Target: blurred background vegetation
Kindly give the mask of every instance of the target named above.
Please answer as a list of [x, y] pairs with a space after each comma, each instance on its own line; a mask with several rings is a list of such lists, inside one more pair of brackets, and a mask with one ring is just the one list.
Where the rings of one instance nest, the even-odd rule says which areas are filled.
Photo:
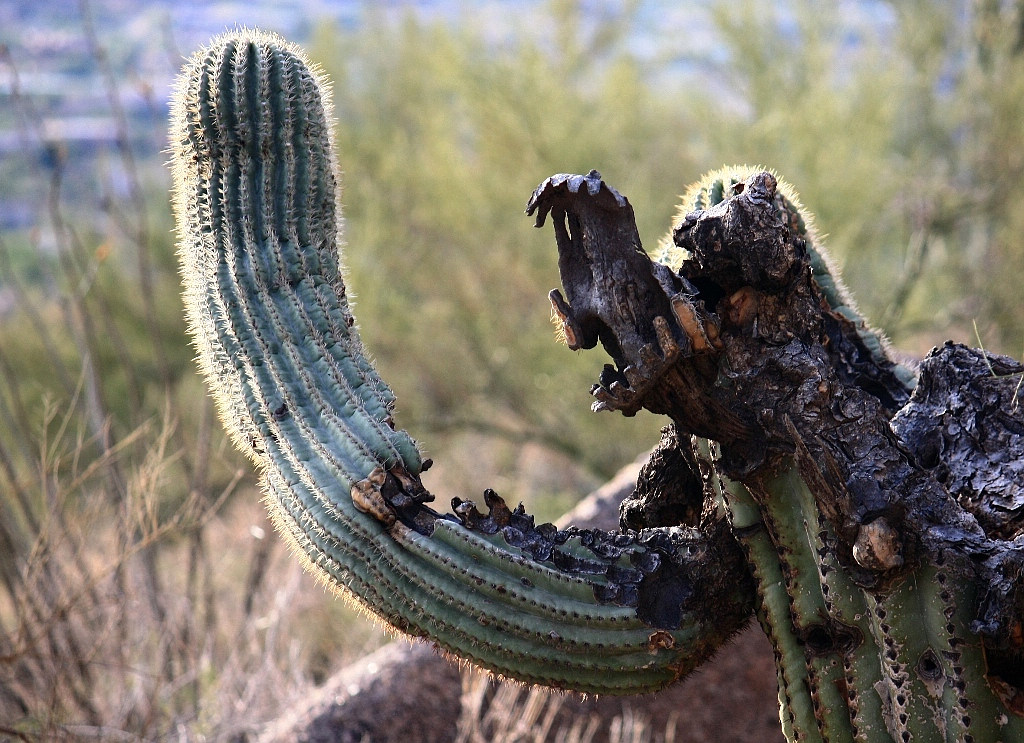
[[[642, 54], [633, 30], [646, 3], [593, 3], [553, 0], [497, 40], [466, 5], [458, 23], [365, 9], [356, 25], [310, 22], [309, 52], [334, 79], [350, 286], [364, 338], [399, 397], [398, 417], [437, 463], [426, 481], [442, 501], [492, 488], [550, 520], [655, 442], [661, 420], [590, 414], [588, 389], [603, 361], [595, 353], [575, 355], [555, 343], [545, 292], [559, 284], [552, 236], [522, 214], [530, 191], [550, 173], [598, 170], [635, 205], [641, 237], [650, 250], [669, 229], [679, 193], [703, 172], [730, 161], [769, 164], [797, 187], [865, 312], [902, 348], [918, 355], [948, 337], [1020, 357], [1024, 343], [1024, 12], [1019, 2], [784, 3], [729, 2], [709, 6], [713, 44], [692, 59]], [[181, 312], [163, 158], [163, 101], [156, 101], [153, 131], [141, 139], [126, 136], [121, 97], [134, 78], [105, 52], [108, 41], [83, 4], [79, 32], [99, 70], [115, 134], [118, 187], [87, 194], [72, 180], [69, 143], [48, 134], [38, 104], [20, 77], [17, 43], [0, 48], [7, 83], [0, 100], [20, 137], [46, 146], [28, 173], [0, 163], [6, 185], [27, 183], [38, 207], [30, 224], [0, 231], [0, 737], [244, 739], [312, 683], [382, 641], [382, 635], [303, 577], [268, 531], [251, 467], [227, 445], [193, 366]], [[660, 34], [687, 34], [685, 14], [672, 13]], [[82, 206], [86, 196], [99, 202], [102, 219]]]

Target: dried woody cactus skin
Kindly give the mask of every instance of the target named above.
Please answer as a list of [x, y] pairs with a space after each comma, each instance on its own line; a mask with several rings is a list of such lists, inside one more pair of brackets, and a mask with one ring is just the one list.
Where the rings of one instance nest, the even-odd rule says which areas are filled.
[[[682, 210], [662, 262], [642, 266], [628, 202], [605, 185], [598, 174], [553, 176], [536, 191], [530, 204], [540, 223], [552, 215], [566, 299], [553, 292], [552, 307], [584, 348], [601, 343], [612, 357], [592, 390], [595, 408], [634, 413], [641, 407], [671, 416], [674, 424], [622, 512], [628, 522], [644, 524], [671, 500], [653, 484], [679, 481], [679, 460], [699, 469], [714, 491], [711, 500], [724, 507], [758, 584], [758, 619], [776, 650], [782, 727], [789, 740], [921, 741], [1018, 740], [1024, 733], [1021, 715], [1021, 505], [1024, 480], [1017, 462], [1024, 451], [1024, 413], [1014, 403], [1024, 366], [950, 344], [922, 362], [919, 381], [888, 358], [884, 343], [855, 315], [833, 276], [821, 277], [822, 253], [791, 205], [798, 203], [768, 171], [728, 169], [703, 178]], [[669, 504], [680, 514], [694, 507], [678, 497]], [[663, 300], [632, 299], [656, 294], [656, 284], [664, 289]], [[987, 450], [972, 450], [969, 441], [986, 441]], [[942, 483], [959, 483], [953, 494]], [[604, 278], [615, 265], [614, 283]]]
[[[538, 187], [528, 205], [539, 226], [552, 217], [565, 296], [551, 292], [552, 310], [571, 348], [604, 347], [612, 358], [593, 387], [595, 409], [665, 413], [673, 422], [622, 510], [624, 531], [555, 530], [485, 492], [486, 512], [456, 497], [453, 516], [433, 512], [418, 476], [425, 466], [412, 439], [392, 422], [393, 395], [368, 362], [348, 307], [338, 257], [337, 177], [325, 80], [298, 49], [271, 35], [246, 30], [219, 38], [188, 61], [173, 106], [171, 144], [186, 307], [204, 373], [232, 439], [260, 468], [275, 525], [318, 580], [354, 599], [388, 625], [507, 677], [568, 689], [624, 695], [659, 688], [693, 669], [754, 614], [776, 648], [782, 729], [790, 740], [908, 741], [1017, 740], [1024, 737], [1020, 683], [1021, 472], [997, 454], [957, 453], [959, 491], [950, 493], [936, 467], [956, 433], [936, 438], [921, 419], [944, 415], [963, 431], [1002, 425], [1005, 436], [984, 439], [1024, 454], [1024, 418], [1006, 410], [1022, 367], [956, 347], [928, 358], [919, 371], [892, 362], [881, 337], [865, 325], [832, 273], [794, 193], [766, 171], [733, 169], [709, 175], [692, 191], [660, 261], [651, 261], [641, 248], [630, 204], [597, 174], [552, 176]], [[959, 389], [983, 389], [980, 402], [965, 411]], [[971, 490], [970, 464], [989, 468], [982, 487]]]

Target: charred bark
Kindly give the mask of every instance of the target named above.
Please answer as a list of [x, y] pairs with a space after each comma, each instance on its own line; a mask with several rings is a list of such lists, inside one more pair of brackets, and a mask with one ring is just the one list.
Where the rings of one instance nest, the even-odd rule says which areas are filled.
[[[813, 250], [780, 211], [774, 175], [762, 171], [737, 184], [733, 197], [685, 216], [672, 232], [674, 241], [687, 257], [675, 271], [648, 258], [639, 243], [629, 202], [592, 172], [587, 176], [554, 176], [536, 190], [527, 208], [541, 226], [549, 213], [554, 221], [565, 297], [552, 291], [552, 305], [564, 323], [570, 348], [589, 348], [599, 340], [612, 358], [592, 390], [596, 409], [617, 409], [630, 416], [641, 408], [670, 417], [681, 439], [689, 435], [716, 442], [712, 476], [743, 484], [760, 519], [744, 528], [765, 529], [789, 593], [792, 626], [780, 628], [769, 615], [770, 633], [791, 632], [803, 650], [818, 728], [826, 732], [812, 657], [833, 654], [849, 665], [873, 632], [880, 654], [893, 653], [892, 671], [884, 680], [895, 689], [884, 710], [891, 735], [912, 729], [912, 710], [899, 690], [905, 665], [886, 604], [931, 570], [943, 587], [932, 610], [947, 624], [918, 661], [929, 672], [932, 658], [952, 647], [956, 659], [941, 677], [953, 688], [966, 689], [959, 647], [984, 640], [989, 685], [1008, 709], [1020, 709], [1024, 544], [1024, 416], [1020, 406], [1022, 365], [949, 342], [924, 360], [916, 390], [906, 383], [887, 356], [865, 346], [862, 322], [832, 308], [812, 272]], [[622, 511], [624, 527], [687, 523], [712, 509], [713, 495], [690, 447], [663, 442]], [[870, 626], [859, 627], [830, 600], [828, 576], [838, 570], [864, 593], [866, 605], [879, 609]], [[780, 486], [790, 469], [810, 492], [816, 513], [803, 512], [796, 533]], [[807, 568], [818, 565], [825, 617], [802, 616], [798, 591], [807, 590]], [[734, 522], [733, 533], [746, 547], [756, 578], [763, 580], [758, 559]], [[791, 536], [807, 527], [809, 542], [796, 546]], [[972, 718], [965, 712], [959, 724], [969, 732]], [[859, 682], [847, 672], [844, 685]]]

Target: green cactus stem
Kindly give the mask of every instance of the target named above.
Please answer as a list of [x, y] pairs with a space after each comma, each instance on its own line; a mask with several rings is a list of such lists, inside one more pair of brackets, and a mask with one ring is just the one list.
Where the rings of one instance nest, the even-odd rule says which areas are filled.
[[418, 476], [426, 467], [413, 440], [393, 422], [394, 396], [367, 360], [349, 308], [338, 256], [337, 177], [325, 80], [299, 50], [274, 36], [246, 30], [218, 38], [189, 61], [178, 83], [170, 132], [185, 304], [204, 375], [235, 444], [258, 466], [275, 526], [319, 581], [353, 599], [386, 624], [507, 677], [562, 688], [622, 695], [660, 688], [693, 669], [754, 614], [776, 650], [782, 730], [793, 741], [1024, 741], [1024, 414], [1016, 399], [1024, 365], [952, 344], [934, 350], [916, 370], [893, 361], [882, 338], [857, 314], [792, 192], [768, 171], [714, 172], [692, 190], [661, 261], [651, 261], [641, 247], [630, 203], [596, 173], [554, 175], [539, 185], [527, 205], [538, 226], [552, 220], [563, 288], [548, 295], [567, 344], [574, 350], [602, 345], [610, 357], [592, 390], [595, 410], [661, 413], [672, 422], [621, 511], [623, 531], [556, 530], [486, 491], [485, 508], [455, 497], [452, 515], [435, 512]]
[[753, 591], [724, 521], [709, 520], [705, 529], [681, 528], [626, 535], [538, 526], [520, 509], [510, 511], [494, 493], [485, 494], [487, 513], [456, 498], [454, 515], [441, 516], [426, 505], [432, 499], [418, 480], [424, 465], [413, 439], [393, 424], [394, 396], [367, 360], [348, 305], [338, 255], [337, 171], [332, 144], [330, 105], [324, 78], [298, 49], [269, 34], [244, 31], [221, 37], [191, 58], [179, 80], [173, 108], [171, 145], [185, 302], [202, 369], [228, 431], [261, 471], [274, 524], [320, 582], [353, 598], [393, 629], [431, 639], [442, 648], [500, 674], [535, 683], [594, 692], [633, 693], [658, 688], [688, 672], [745, 622], [752, 610]]

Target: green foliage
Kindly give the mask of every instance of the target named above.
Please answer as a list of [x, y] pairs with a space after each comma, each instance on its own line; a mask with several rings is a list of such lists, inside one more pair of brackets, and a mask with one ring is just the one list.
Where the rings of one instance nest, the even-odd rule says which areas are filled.
[[522, 213], [528, 195], [547, 174], [600, 167], [608, 178], [645, 206], [639, 215], [652, 241], [668, 225], [675, 189], [695, 166], [674, 134], [684, 129], [682, 119], [643, 82], [640, 69], [627, 56], [599, 57], [600, 75], [588, 66], [589, 47], [552, 53], [528, 37], [495, 52], [478, 33], [418, 24], [410, 19], [396, 29], [374, 24], [355, 35], [332, 30], [312, 51], [334, 80], [350, 285], [356, 296], [356, 313], [384, 375], [399, 393], [399, 421], [417, 433], [432, 452], [440, 433], [475, 427], [513, 442], [540, 441], [599, 476], [607, 476], [654, 440], [657, 421], [643, 424], [590, 414], [588, 390], [596, 370], [554, 343], [546, 292], [558, 282], [553, 246]]
[[[800, 0], [776, 10], [757, 2], [733, 3], [716, 8], [716, 22], [729, 55], [720, 76], [742, 102], [735, 116], [714, 117], [716, 125], [708, 130], [711, 150], [722, 155], [715, 161], [758, 161], [781, 170], [799, 189], [807, 208], [813, 212], [867, 317], [919, 354], [943, 335], [973, 343], [972, 320], [980, 320], [987, 345], [1018, 355], [1024, 342], [1024, 311], [1019, 301], [1024, 184], [1019, 176], [1024, 158], [1024, 48], [1021, 43], [1024, 12], [1020, 3], [980, 3], [971, 8], [922, 2], [876, 5], [869, 22], [853, 23], [837, 9]], [[710, 121], [721, 105], [706, 99], [700, 107]]]
[[[17, 288], [15, 307], [0, 326], [0, 362], [7, 381], [2, 400], [9, 413], [9, 425], [0, 430], [0, 447], [24, 454], [11, 464], [20, 477], [31, 477], [35, 464], [30, 450], [62, 427], [78, 430], [82, 436], [80, 457], [103, 458], [104, 449], [144, 428], [165, 421], [179, 429], [180, 446], [192, 445], [206, 397], [194, 378], [191, 349], [186, 337], [175, 270], [156, 270], [151, 292], [144, 292], [138, 277], [126, 268], [139, 246], [128, 241], [105, 240], [91, 235], [73, 243], [90, 247], [68, 251], [48, 272], [35, 279], [32, 272], [19, 272], [17, 256], [0, 264], [6, 287]], [[170, 479], [160, 498], [171, 512], [180, 505], [188, 493], [187, 462], [179, 477]], [[146, 455], [150, 442], [142, 440], [121, 455], [141, 461]], [[156, 253], [173, 254], [170, 233], [147, 246]], [[235, 463], [216, 467], [216, 485], [222, 486], [231, 479]]]

